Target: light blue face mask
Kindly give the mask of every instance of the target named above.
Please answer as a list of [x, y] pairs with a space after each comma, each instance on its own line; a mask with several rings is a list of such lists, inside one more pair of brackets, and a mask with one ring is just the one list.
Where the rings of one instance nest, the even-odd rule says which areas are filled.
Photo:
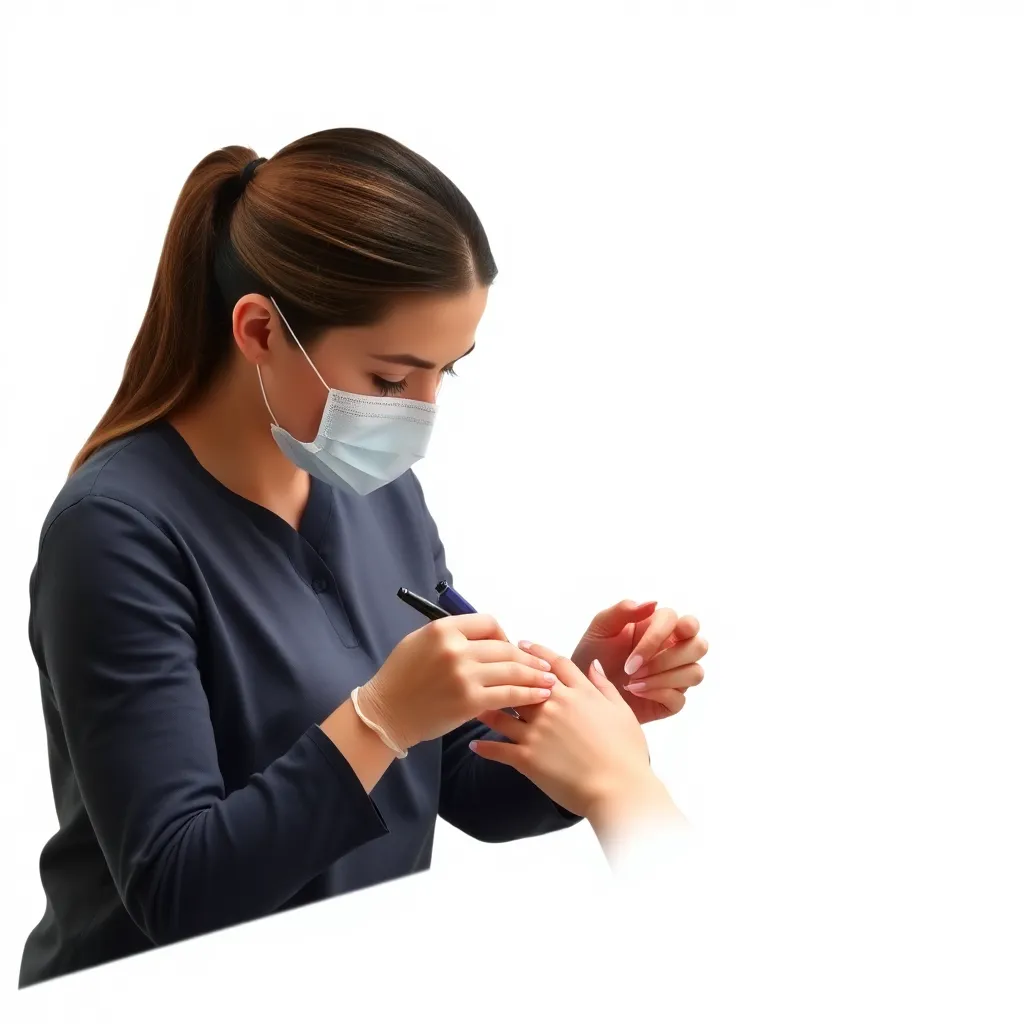
[[273, 421], [272, 434], [283, 453], [299, 468], [333, 486], [343, 485], [364, 496], [398, 478], [425, 456], [435, 420], [436, 406], [430, 403], [387, 397], [358, 395], [333, 389], [327, 385], [273, 299], [270, 298], [282, 321], [328, 393], [316, 439], [310, 442], [299, 441], [279, 425], [267, 399], [259, 367], [257, 371], [265, 403]]

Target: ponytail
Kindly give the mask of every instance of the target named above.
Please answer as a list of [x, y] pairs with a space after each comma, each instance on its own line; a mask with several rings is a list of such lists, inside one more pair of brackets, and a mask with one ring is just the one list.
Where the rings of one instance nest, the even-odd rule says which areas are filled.
[[74, 461], [73, 473], [98, 449], [116, 439], [166, 417], [193, 401], [210, 381], [229, 354], [230, 332], [224, 322], [226, 313], [214, 283], [214, 263], [218, 231], [233, 200], [241, 193], [242, 171], [257, 154], [244, 147], [234, 146], [218, 150], [204, 158], [191, 173], [179, 195], [166, 236], [148, 306], [140, 329], [127, 358], [123, 378], [114, 399]]

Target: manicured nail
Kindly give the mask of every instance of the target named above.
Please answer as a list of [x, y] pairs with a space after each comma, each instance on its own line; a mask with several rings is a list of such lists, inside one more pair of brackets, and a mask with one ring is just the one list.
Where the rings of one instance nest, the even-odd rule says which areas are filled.
[[523, 640], [521, 640], [518, 645], [522, 650], [527, 651], [531, 650], [533, 646], [533, 643]]
[[626, 684], [624, 688], [634, 694], [643, 692], [648, 688], [647, 684], [643, 682], [633, 682], [635, 683]]
[[625, 662], [624, 670], [627, 675], [631, 675], [639, 669], [643, 663], [643, 660], [641, 656], [634, 654]]
[[543, 659], [537, 659], [540, 668], [544, 671], [550, 671], [552, 667], [550, 663]]
[[551, 691], [550, 689], [538, 689], [538, 694], [542, 699], [546, 699], [550, 697]]
[[599, 660], [595, 659], [593, 662], [593, 667], [600, 676], [606, 677], [606, 673], [605, 673], [601, 664]]
[[478, 745], [478, 741], [470, 741], [469, 748], [474, 754], [477, 750]]
[[552, 673], [548, 672], [543, 675], [544, 680], [553, 686], [555, 684], [559, 681], [557, 676]]

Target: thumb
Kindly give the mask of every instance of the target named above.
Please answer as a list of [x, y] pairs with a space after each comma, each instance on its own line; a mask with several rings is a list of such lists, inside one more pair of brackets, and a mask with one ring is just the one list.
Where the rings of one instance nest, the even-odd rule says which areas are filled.
[[657, 605], [656, 600], [638, 604], [634, 601], [624, 600], [613, 606], [598, 613], [587, 630], [587, 636], [594, 639], [615, 637], [628, 625], [642, 620], [652, 615]]
[[622, 699], [616, 688], [608, 679], [600, 662], [595, 659], [591, 664], [588, 675], [591, 681], [597, 689], [610, 699]]

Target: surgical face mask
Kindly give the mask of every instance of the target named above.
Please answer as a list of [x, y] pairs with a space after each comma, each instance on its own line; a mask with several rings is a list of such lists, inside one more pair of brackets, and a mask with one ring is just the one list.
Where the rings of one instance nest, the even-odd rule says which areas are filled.
[[328, 386], [285, 319], [275, 301], [271, 299], [280, 317], [327, 392], [325, 407], [316, 438], [310, 442], [302, 442], [280, 427], [269, 405], [258, 366], [259, 380], [265, 403], [273, 421], [272, 434], [283, 453], [298, 467], [330, 485], [345, 485], [361, 495], [366, 495], [398, 478], [425, 456], [437, 409], [430, 403], [390, 397], [366, 396], [339, 391]]

